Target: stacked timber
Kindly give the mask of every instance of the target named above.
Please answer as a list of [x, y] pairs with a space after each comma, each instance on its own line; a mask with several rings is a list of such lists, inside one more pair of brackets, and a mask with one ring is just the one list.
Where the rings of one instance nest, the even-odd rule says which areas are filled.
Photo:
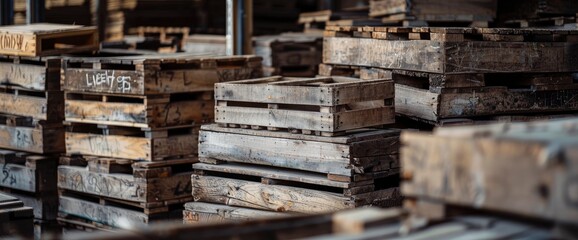
[[264, 78], [216, 84], [215, 89], [215, 121], [219, 124], [202, 126], [199, 136], [199, 162], [193, 165], [195, 172], [192, 176], [192, 191], [195, 202], [187, 203], [184, 215], [185, 222], [215, 222], [244, 220], [265, 217], [328, 212], [371, 205], [386, 207], [397, 206], [401, 201], [398, 185], [398, 144], [399, 130], [370, 128], [394, 122], [393, 95], [393, 81], [384, 79], [365, 81], [349, 78], [292, 78], [270, 77]]
[[264, 75], [269, 76], [281, 75], [291, 77], [314, 77], [317, 73], [318, 66], [321, 62], [322, 46], [322, 35], [318, 33], [283, 33], [285, 34], [254, 37], [254, 50], [256, 55], [263, 57]]
[[43, 24], [0, 27], [0, 107], [0, 163], [3, 175], [0, 181], [0, 190], [8, 192], [17, 197], [27, 206], [34, 208], [35, 228], [36, 236], [52, 229], [55, 224], [58, 205], [58, 197], [56, 185], [56, 172], [58, 161], [58, 155], [65, 151], [63, 122], [64, 116], [64, 98], [60, 86], [61, 59], [50, 55], [83, 51], [97, 50], [96, 29], [79, 26]]
[[[576, 205], [578, 198], [576, 194], [578, 166], [578, 118], [568, 118], [564, 119], [526, 123], [507, 123], [486, 125], [474, 127], [454, 127], [436, 128], [433, 133], [404, 132], [401, 137], [402, 143], [401, 157], [403, 170], [402, 191], [408, 199], [405, 205], [414, 214], [435, 220], [462, 214], [474, 212], [497, 216], [508, 215], [529, 221], [542, 222], [547, 226], [557, 228], [557, 232], [575, 234], [578, 226], [578, 212]], [[568, 235], [559, 239], [573, 238]]]
[[365, 79], [392, 76], [396, 84], [396, 110], [398, 114], [436, 125], [447, 123], [471, 122], [482, 118], [524, 114], [539, 114], [548, 115], [566, 114], [578, 110], [578, 89], [574, 79], [574, 74], [578, 69], [574, 56], [578, 53], [578, 31], [523, 29], [453, 28], [344, 27], [329, 27], [325, 34], [323, 64], [320, 69], [320, 75], [360, 76]]
[[306, 33], [323, 32], [326, 26], [333, 26], [337, 25], [342, 26], [379, 26], [383, 24], [381, 19], [369, 19], [367, 8], [355, 8], [351, 9], [344, 9], [340, 11], [325, 10], [313, 12], [309, 12], [301, 13], [298, 20], [298, 23], [303, 25], [304, 31]]
[[132, 10], [137, 6], [137, 0], [108, 0], [102, 1], [90, 0], [90, 13], [92, 17], [91, 20], [92, 24], [101, 28], [101, 40], [108, 42], [120, 41], [123, 39], [125, 31], [125, 12]]
[[485, 27], [496, 18], [497, 4], [497, 0], [450, 0], [441, 2], [428, 0], [370, 0], [370, 7], [369, 16], [382, 18], [383, 23], [388, 25], [405, 26], [430, 26], [463, 27], [468, 26], [477, 27]]
[[16, 198], [12, 196], [0, 193], [0, 238], [12, 238], [21, 237], [24, 239], [28, 239], [33, 237], [33, 222], [34, 218], [33, 209], [29, 207], [25, 207], [23, 202]]
[[183, 54], [179, 55], [159, 55], [93, 58], [68, 58], [63, 65], [63, 79], [65, 122], [67, 126], [65, 136], [66, 156], [61, 158], [58, 170], [58, 186], [60, 193], [59, 221], [71, 225], [91, 226], [96, 229], [109, 229], [134, 227], [160, 220], [175, 218], [181, 219], [183, 203], [192, 200], [190, 177], [192, 173], [191, 165], [197, 161], [198, 129], [200, 124], [214, 121], [213, 83], [257, 77], [261, 76], [261, 58], [253, 56], [213, 57], [201, 58]]

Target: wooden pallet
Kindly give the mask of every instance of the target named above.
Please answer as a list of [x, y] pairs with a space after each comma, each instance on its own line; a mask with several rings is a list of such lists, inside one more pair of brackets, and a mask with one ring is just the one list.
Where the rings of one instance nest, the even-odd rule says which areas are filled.
[[26, 57], [0, 56], [0, 86], [29, 90], [30, 91], [60, 91], [60, 79], [61, 59], [57, 57]]
[[238, 81], [230, 83], [216, 83], [215, 88], [215, 97], [217, 104], [215, 111], [215, 122], [228, 125], [254, 126], [271, 130], [278, 128], [300, 131], [305, 134], [317, 133], [330, 136], [343, 133], [348, 130], [394, 123], [393, 96], [393, 82], [385, 79], [362, 81], [358, 79], [334, 77], [308, 78], [283, 78], [279, 76], [266, 78]]
[[95, 157], [62, 157], [58, 169], [58, 189], [66, 190], [108, 198], [116, 199], [131, 205], [147, 208], [157, 208], [193, 199], [191, 194], [190, 176], [192, 172], [191, 164], [198, 161], [194, 158], [174, 159], [158, 162], [138, 162], [122, 159], [114, 159]]
[[325, 32], [323, 62], [327, 64], [373, 67], [389, 69], [414, 71], [443, 74], [523, 72], [527, 73], [576, 72], [578, 68], [572, 56], [577, 55], [578, 31], [537, 29], [465, 28], [414, 28], [392, 27], [332, 27], [328, 26]]
[[336, 76], [359, 77], [363, 79], [370, 79], [390, 77], [396, 82], [396, 113], [429, 122], [437, 125], [458, 118], [476, 118], [500, 115], [525, 114], [563, 114], [578, 110], [578, 85], [574, 81], [572, 73], [499, 73], [451, 74], [428, 73], [400, 70], [387, 70], [379, 68], [374, 68], [351, 66], [342, 66], [325, 64], [320, 66], [320, 76]]
[[0, 238], [9, 237], [21, 236], [27, 238], [33, 237], [33, 219], [32, 208], [23, 206], [23, 203], [16, 198], [9, 195], [4, 194], [0, 194], [0, 222], [2, 223], [0, 226]]
[[67, 25], [40, 23], [36, 24], [11, 26], [0, 27], [0, 54], [19, 56], [27, 56], [31, 57], [42, 56], [56, 55], [77, 52], [89, 52], [99, 49], [97, 31], [95, 27], [87, 27], [71, 25]]
[[48, 92], [30, 91], [17, 88], [7, 87], [3, 85], [0, 88], [0, 113], [4, 114], [17, 115], [31, 118], [35, 120], [42, 120], [49, 123], [58, 123], [64, 121], [64, 98], [62, 92]]
[[286, 67], [263, 67], [263, 76], [268, 77], [273, 76], [277, 76], [296, 77], [311, 78], [317, 76], [318, 70], [317, 66], [300, 66], [294, 67], [290, 66]]
[[134, 95], [145, 95], [212, 91], [214, 83], [252, 78], [261, 76], [261, 58], [254, 56], [208, 57], [201, 57], [188, 54], [176, 54], [174, 55], [157, 55], [99, 58], [76, 58], [68, 59], [64, 64], [64, 69], [62, 89], [67, 92], [88, 92], [104, 94], [104, 93]]
[[179, 202], [156, 208], [144, 208], [130, 204], [100, 197], [96, 197], [69, 191], [65, 191], [61, 193], [59, 200], [60, 204], [59, 210], [62, 215], [67, 215], [90, 221], [96, 223], [113, 228], [123, 228], [128, 229], [142, 227], [157, 221], [161, 221], [182, 219], [183, 202]]
[[0, 148], [33, 153], [43, 154], [60, 153], [64, 152], [64, 129], [61, 123], [45, 123], [42, 121], [36, 121], [29, 117], [25, 117], [10, 115], [4, 115], [0, 114]]
[[329, 180], [322, 174], [313, 174], [302, 171], [287, 170], [271, 167], [231, 164], [213, 165], [201, 163], [192, 165], [196, 172], [192, 177], [193, 198], [197, 201], [222, 204], [226, 205], [272, 211], [307, 214], [328, 212], [371, 205], [386, 207], [400, 206], [402, 197], [399, 192], [397, 176], [381, 178], [375, 174], [368, 174], [364, 176], [369, 180], [346, 183]]
[[150, 37], [158, 39], [162, 42], [169, 42], [178, 41], [178, 50], [182, 49], [189, 35], [190, 29], [189, 27], [167, 27], [145, 26], [141, 26], [134, 28], [129, 28], [128, 31], [129, 34], [136, 35], [149, 38]]
[[67, 129], [65, 136], [66, 153], [70, 155], [76, 154], [136, 160], [157, 161], [178, 157], [187, 157], [195, 155], [197, 151], [198, 126], [191, 125], [168, 128], [154, 128], [156, 129], [89, 124], [65, 122]]
[[188, 37], [185, 43], [184, 50], [185, 52], [197, 54], [208, 54], [218, 56], [222, 56], [226, 55], [226, 35], [219, 35], [197, 34], [193, 34]]
[[201, 92], [175, 94], [170, 94], [142, 96], [86, 93], [65, 93], [65, 120], [69, 122], [99, 124], [145, 128], [158, 128], [207, 123], [212, 122], [214, 118], [214, 108], [213, 91]]
[[199, 161], [206, 163], [214, 163], [218, 161], [225, 161], [287, 168], [327, 174], [328, 179], [350, 182], [354, 182], [358, 175], [383, 171], [388, 171], [399, 167], [397, 157], [399, 146], [398, 138], [399, 130], [394, 129], [380, 130], [361, 130], [349, 132], [347, 135], [335, 137], [327, 137], [256, 130], [235, 128], [222, 128], [215, 125], [203, 125], [199, 134]]
[[59, 217], [57, 221], [62, 228], [63, 237], [73, 236], [76, 234], [84, 234], [85, 232], [94, 233], [99, 233], [103, 232], [110, 233], [115, 233], [120, 230], [115, 231], [112, 227], [104, 225], [101, 223], [94, 222], [86, 219], [62, 213], [59, 213]]
[[236, 207], [225, 205], [200, 202], [190, 202], [185, 204], [185, 210], [183, 210], [183, 223], [188, 224], [205, 224], [209, 223], [214, 224], [218, 223], [235, 222], [269, 218], [292, 216], [296, 214], [260, 210], [248, 208]]
[[28, 192], [35, 193], [47, 192], [56, 190], [56, 170], [58, 162], [57, 158], [53, 156], [45, 156], [37, 155], [21, 152], [17, 152], [5, 150], [0, 150], [0, 163], [2, 170], [0, 182], [0, 187], [4, 187]]
[[509, 1], [498, 1], [500, 12], [499, 17], [501, 21], [516, 19], [531, 19], [556, 16], [574, 16], [578, 11], [578, 3], [574, 1], [563, 1], [541, 0], [513, 0]]
[[284, 33], [286, 34], [276, 35], [262, 36], [254, 38], [254, 50], [256, 55], [263, 57], [263, 64], [265, 68], [273, 68], [274, 72], [269, 71], [269, 76], [279, 74], [287, 77], [296, 76], [292, 70], [297, 68], [302, 69], [316, 69], [317, 64], [321, 63], [322, 39], [322, 34], [300, 33]]
[[574, 17], [576, 16], [571, 17], [558, 16], [560, 17], [552, 17], [531, 19], [511, 20], [506, 21], [504, 24], [509, 27], [518, 28], [545, 28], [566, 29], [569, 27], [574, 26], [574, 30], [578, 22], [578, 18]]
[[576, 223], [578, 214], [575, 205], [577, 199], [571, 193], [576, 184], [578, 139], [575, 132], [578, 127], [578, 119], [571, 118], [549, 121], [525, 123], [509, 123], [470, 127], [437, 128], [433, 134], [407, 132], [402, 134], [403, 146], [401, 152], [403, 171], [402, 190], [405, 196], [428, 199], [448, 204], [508, 213], [529, 218], [537, 218], [554, 222], [570, 224]]

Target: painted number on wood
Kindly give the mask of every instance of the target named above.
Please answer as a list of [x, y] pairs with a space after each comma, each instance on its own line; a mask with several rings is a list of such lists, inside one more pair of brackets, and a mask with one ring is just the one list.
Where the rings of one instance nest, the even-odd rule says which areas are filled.
[[24, 36], [19, 34], [1, 33], [0, 34], [0, 49], [14, 50], [21, 51], [25, 51], [26, 46], [24, 44]]

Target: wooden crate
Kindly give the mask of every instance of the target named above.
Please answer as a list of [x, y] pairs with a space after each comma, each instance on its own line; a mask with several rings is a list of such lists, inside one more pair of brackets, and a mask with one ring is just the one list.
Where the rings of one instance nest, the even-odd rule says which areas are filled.
[[337, 76], [360, 77], [364, 79], [372, 79], [390, 77], [396, 82], [395, 89], [396, 93], [395, 100], [396, 113], [436, 125], [442, 125], [446, 122], [454, 122], [460, 119], [470, 119], [474, 120], [492, 116], [520, 114], [548, 114], [552, 115], [569, 114], [578, 109], [578, 86], [573, 79], [573, 73], [486, 73], [446, 74], [428, 73], [400, 70], [388, 70], [380, 68], [375, 68], [351, 66], [343, 66], [324, 64], [319, 67], [321, 76]]
[[38, 24], [7, 26], [0, 27], [0, 54], [19, 56], [28, 56], [30, 57], [56, 55], [77, 52], [87, 52], [97, 50], [99, 47], [97, 31], [95, 27], [87, 27], [71, 25], [67, 25], [40, 23]]
[[[60, 213], [59, 221], [67, 222], [79, 225], [92, 225], [95, 230], [112, 230], [120, 228], [126, 228], [143, 227], [155, 222], [171, 220], [178, 220], [182, 219], [183, 203], [168, 204], [161, 208], [141, 208], [128, 204], [112, 200], [85, 195], [71, 192], [63, 192], [59, 199], [60, 205], [59, 209]], [[85, 224], [77, 224], [83, 222]]]
[[68, 59], [64, 64], [62, 89], [66, 92], [88, 92], [104, 94], [143, 95], [212, 91], [215, 83], [259, 77], [261, 76], [261, 58], [253, 56], [209, 57], [201, 57], [188, 54], [178, 54], [174, 55], [157, 55], [103, 58], [78, 58]]
[[25, 117], [10, 115], [0, 115], [0, 148], [41, 154], [60, 153], [64, 152], [64, 129], [61, 123], [45, 123], [42, 121], [36, 121], [29, 117]]
[[383, 17], [386, 19], [400, 19], [423, 20], [444, 21], [448, 22], [455, 21], [469, 21], [467, 20], [493, 21], [496, 16], [497, 8], [497, 0], [491, 0], [470, 1], [466, 0], [451, 0], [443, 2], [435, 2], [427, 0], [370, 0], [369, 16], [374, 17]]
[[215, 109], [215, 122], [225, 124], [236, 124], [244, 126], [254, 126], [274, 130], [278, 128], [300, 131], [305, 134], [317, 132], [324, 135], [330, 135], [341, 134], [348, 130], [394, 123], [394, 119], [393, 96], [394, 98], [393, 82], [385, 79], [362, 81], [358, 79], [334, 77], [308, 78], [284, 78], [276, 75], [275, 77], [239, 81], [228, 83], [216, 83], [215, 88], [215, 98], [217, 102]]
[[447, 28], [410, 28], [388, 27], [329, 27], [325, 31], [323, 63], [330, 64], [360, 66], [444, 74], [487, 73], [520, 72], [531, 73], [576, 72], [578, 68], [574, 57], [578, 52], [578, 31], [533, 29]]
[[348, 178], [350, 182], [366, 173], [372, 173], [386, 171], [399, 167], [397, 157], [399, 146], [398, 138], [399, 130], [392, 129], [382, 130], [361, 130], [349, 132], [347, 135], [335, 137], [324, 137], [311, 135], [293, 134], [286, 132], [276, 132], [235, 128], [222, 128], [215, 125], [203, 125], [199, 134], [199, 161], [207, 163], [214, 163], [218, 161], [226, 161], [287, 168], [327, 174], [328, 179], [341, 179]]
[[433, 134], [410, 132], [403, 133], [401, 154], [403, 171], [402, 191], [405, 196], [442, 203], [442, 208], [418, 208], [418, 212], [428, 216], [427, 210], [437, 211], [437, 217], [445, 216], [443, 205], [453, 205], [482, 210], [493, 211], [566, 224], [576, 224], [578, 215], [574, 204], [576, 199], [571, 193], [576, 183], [578, 138], [575, 130], [578, 126], [578, 118], [565, 119], [530, 123], [509, 123], [471, 127], [437, 128]]
[[183, 223], [188, 224], [197, 224], [235, 222], [252, 220], [266, 218], [293, 216], [295, 214], [260, 210], [248, 208], [237, 207], [225, 205], [200, 202], [190, 202], [185, 204], [185, 210], [183, 210]]
[[26, 57], [0, 56], [0, 84], [1, 86], [32, 91], [44, 91], [49, 92], [60, 91], [60, 81], [61, 59], [57, 57]]
[[140, 207], [150, 209], [164, 208], [168, 205], [186, 202], [192, 200], [190, 177], [192, 173], [191, 164], [197, 162], [196, 158], [173, 159], [160, 162], [138, 162], [122, 159], [114, 159], [95, 157], [62, 157], [58, 169], [58, 188], [62, 191], [69, 191], [86, 194], [96, 197], [107, 198]]
[[99, 124], [145, 128], [158, 128], [169, 127], [207, 123], [213, 122], [214, 116], [214, 108], [213, 91], [200, 92], [173, 94], [151, 95], [147, 96], [110, 94], [78, 93], [65, 93], [65, 120], [69, 122]]
[[214, 203], [240, 207], [282, 212], [307, 214], [329, 212], [371, 205], [385, 207], [391, 207], [400, 206], [402, 197], [399, 192], [397, 170], [360, 175], [351, 182], [339, 182], [343, 181], [352, 181], [348, 178], [334, 180], [328, 179], [326, 175], [280, 168], [242, 164], [222, 164], [214, 165], [202, 163], [192, 165], [196, 172], [192, 177], [192, 190], [195, 201]]
[[2, 224], [0, 227], [0, 238], [9, 237], [20, 236], [28, 238], [33, 237], [33, 219], [32, 208], [23, 206], [23, 203], [16, 198], [9, 195], [4, 194], [0, 194], [0, 221]]
[[70, 155], [77, 154], [126, 159], [152, 161], [159, 161], [176, 157], [184, 157], [196, 155], [197, 151], [198, 126], [191, 125], [187, 126], [180, 126], [172, 128], [157, 128], [153, 129], [104, 125], [73, 123], [66, 122], [67, 126], [67, 130], [65, 134], [66, 153]]

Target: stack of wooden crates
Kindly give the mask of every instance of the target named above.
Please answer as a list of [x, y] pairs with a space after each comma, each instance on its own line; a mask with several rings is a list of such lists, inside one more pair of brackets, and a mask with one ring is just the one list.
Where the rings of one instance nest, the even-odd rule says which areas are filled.
[[394, 88], [392, 80], [384, 79], [362, 81], [358, 79], [337, 77], [305, 78], [273, 77], [215, 84], [215, 124], [202, 126], [199, 136], [199, 163], [192, 165], [195, 172], [192, 176], [192, 195], [195, 201], [185, 204], [184, 221], [190, 223], [233, 221], [265, 217], [328, 212], [371, 205], [384, 206], [399, 206], [401, 199], [399, 192], [398, 166], [399, 130], [369, 128], [394, 123]]
[[551, 115], [570, 114], [578, 109], [578, 86], [574, 77], [578, 69], [575, 57], [578, 53], [578, 31], [564, 30], [466, 28], [412, 28], [390, 27], [328, 27], [325, 33], [323, 60], [324, 64], [320, 68], [320, 75], [354, 75], [369, 79], [386, 76], [392, 76], [396, 84], [396, 110], [397, 114], [431, 124], [440, 125], [455, 123], [469, 123], [481, 121], [508, 119], [520, 120], [547, 117]]
[[254, 37], [254, 50], [256, 55], [263, 57], [264, 73], [265, 76], [271, 76], [280, 75], [290, 77], [314, 77], [317, 73], [318, 66], [321, 62], [322, 42], [322, 35], [318, 33], [283, 33], [285, 34]]
[[[77, 26], [42, 24], [5, 27], [0, 28], [0, 71], [0, 163], [2, 170], [0, 185], [2, 191], [9, 192], [20, 199], [27, 206], [33, 207], [36, 226], [35, 232], [38, 236], [55, 225], [58, 206], [58, 199], [56, 185], [56, 170], [58, 162], [58, 155], [64, 152], [64, 129], [62, 123], [64, 116], [64, 100], [60, 85], [61, 58], [51, 56], [63, 53], [93, 50], [98, 48], [96, 29]], [[62, 49], [58, 47], [62, 45], [67, 45]]]
[[261, 58], [253, 56], [215, 57], [202, 58], [179, 54], [173, 55], [162, 55], [98, 58], [70, 58], [63, 62], [63, 89], [65, 97], [66, 151], [67, 156], [62, 157], [58, 169], [58, 185], [60, 197], [59, 222], [73, 226], [91, 226], [95, 229], [111, 229], [142, 225], [158, 220], [181, 218], [183, 203], [192, 200], [190, 177], [192, 173], [191, 164], [197, 162], [198, 129], [200, 124], [212, 122], [214, 112], [213, 83], [257, 77], [261, 76]]

